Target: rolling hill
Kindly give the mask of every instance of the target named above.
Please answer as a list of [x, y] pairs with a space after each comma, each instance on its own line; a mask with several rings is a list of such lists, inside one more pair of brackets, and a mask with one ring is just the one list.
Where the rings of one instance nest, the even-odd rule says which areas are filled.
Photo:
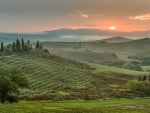
[[101, 40], [99, 40], [107, 43], [120, 43], [132, 41], [132, 40], [127, 38], [121, 37], [114, 37], [110, 38]]
[[[92, 69], [95, 69], [95, 67], [89, 67], [88, 65], [74, 61], [70, 60], [45, 52], [41, 50], [30, 50], [32, 51], [10, 54], [12, 55], [4, 55], [0, 56], [0, 61], [1, 65], [0, 68], [5, 70], [15, 68], [22, 70], [25, 74], [26, 77], [29, 82], [29, 88], [27, 89], [20, 89], [21, 91], [21, 95], [22, 99], [24, 97], [32, 99], [32, 98], [41, 99], [53, 99], [57, 100], [64, 99], [94, 99], [112, 97], [128, 97], [131, 93], [125, 91], [129, 89], [128, 88], [127, 85], [128, 81], [134, 79], [134, 76], [129, 75], [127, 74], [110, 72], [110, 73], [101, 72], [93, 73]], [[115, 92], [118, 88], [123, 90], [123, 92], [121, 91]]]
[[[4, 69], [15, 68], [22, 70], [25, 73], [30, 85], [30, 87], [31, 88], [22, 90], [22, 96], [26, 96], [26, 95], [30, 96], [34, 96], [38, 94], [54, 94], [56, 95], [62, 92], [63, 95], [70, 93], [69, 89], [81, 89], [85, 87], [89, 84], [92, 79], [91, 73], [89, 72], [89, 68], [87, 65], [73, 61], [65, 59], [45, 52], [39, 51], [33, 51], [31, 52], [24, 53], [11, 55], [5, 56], [0, 56], [0, 61], [1, 65], [0, 68]], [[68, 91], [64, 92], [63, 93], [64, 89], [68, 89]]]
[[[92, 61], [97, 63], [103, 61], [110, 61], [119, 60], [130, 61], [129, 56], [134, 56], [150, 57], [150, 52], [148, 48], [150, 48], [150, 39], [148, 38], [143, 38], [145, 39], [134, 40], [126, 42], [116, 43], [110, 43], [98, 41], [79, 42], [43, 42], [44, 47], [48, 49], [53, 53], [68, 58], [75, 60], [82, 61]], [[113, 40], [112, 38], [111, 40]]]

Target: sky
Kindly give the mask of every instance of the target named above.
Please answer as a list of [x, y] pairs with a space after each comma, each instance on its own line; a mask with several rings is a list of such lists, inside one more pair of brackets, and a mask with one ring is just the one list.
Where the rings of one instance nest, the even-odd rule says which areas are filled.
[[62, 28], [67, 28], [78, 29], [80, 28], [97, 29], [107, 30], [118, 31], [128, 32], [133, 31], [143, 31], [150, 30], [150, 0], [0, 0], [0, 32], [34, 32], [45, 31]]

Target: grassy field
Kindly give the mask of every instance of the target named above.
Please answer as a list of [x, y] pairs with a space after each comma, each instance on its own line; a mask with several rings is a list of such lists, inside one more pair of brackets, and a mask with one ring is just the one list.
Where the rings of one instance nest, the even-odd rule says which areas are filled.
[[43, 101], [21, 101], [20, 103], [12, 104], [0, 104], [0, 113], [150, 113], [150, 98], [137, 98], [133, 99], [112, 99], [106, 100], [88, 101], [63, 101], [59, 102]]
[[94, 68], [96, 68], [96, 71], [103, 72], [111, 72], [124, 74], [133, 75], [139, 75], [141, 73], [147, 73], [145, 72], [137, 71], [126, 69], [119, 68], [107, 66], [99, 64], [86, 62], [85, 63]]

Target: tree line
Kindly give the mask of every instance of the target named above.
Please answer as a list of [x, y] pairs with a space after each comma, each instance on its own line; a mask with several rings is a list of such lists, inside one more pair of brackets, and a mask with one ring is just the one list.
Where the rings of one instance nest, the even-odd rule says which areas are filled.
[[[31, 42], [30, 41], [29, 39], [26, 43], [23, 38], [21, 40], [17, 39], [16, 38], [16, 42], [15, 40], [11, 45], [11, 49], [13, 52], [26, 51], [33, 49], [33, 46]], [[38, 41], [37, 40], [35, 47], [35, 49], [43, 49], [43, 45]], [[3, 52], [5, 49], [3, 41], [2, 43], [1, 41], [0, 52]]]

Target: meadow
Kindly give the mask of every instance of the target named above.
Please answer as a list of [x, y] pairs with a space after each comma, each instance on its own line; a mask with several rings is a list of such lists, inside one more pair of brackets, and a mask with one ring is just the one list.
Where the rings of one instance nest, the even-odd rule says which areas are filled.
[[111, 99], [105, 100], [87, 101], [80, 100], [68, 101], [60, 101], [56, 102], [48, 101], [22, 101], [18, 103], [10, 104], [6, 103], [4, 104], [0, 104], [0, 113], [150, 113], [150, 98], [136, 98], [132, 99]]
[[[138, 71], [127, 69], [120, 68], [108, 66], [94, 63], [85, 62], [85, 63], [94, 68], [96, 68], [96, 71], [103, 72], [111, 72], [125, 74], [132, 75], [136, 75], [145, 74], [143, 73], [148, 74], [148, 72]], [[150, 67], [143, 67], [145, 70], [149, 68]]]

